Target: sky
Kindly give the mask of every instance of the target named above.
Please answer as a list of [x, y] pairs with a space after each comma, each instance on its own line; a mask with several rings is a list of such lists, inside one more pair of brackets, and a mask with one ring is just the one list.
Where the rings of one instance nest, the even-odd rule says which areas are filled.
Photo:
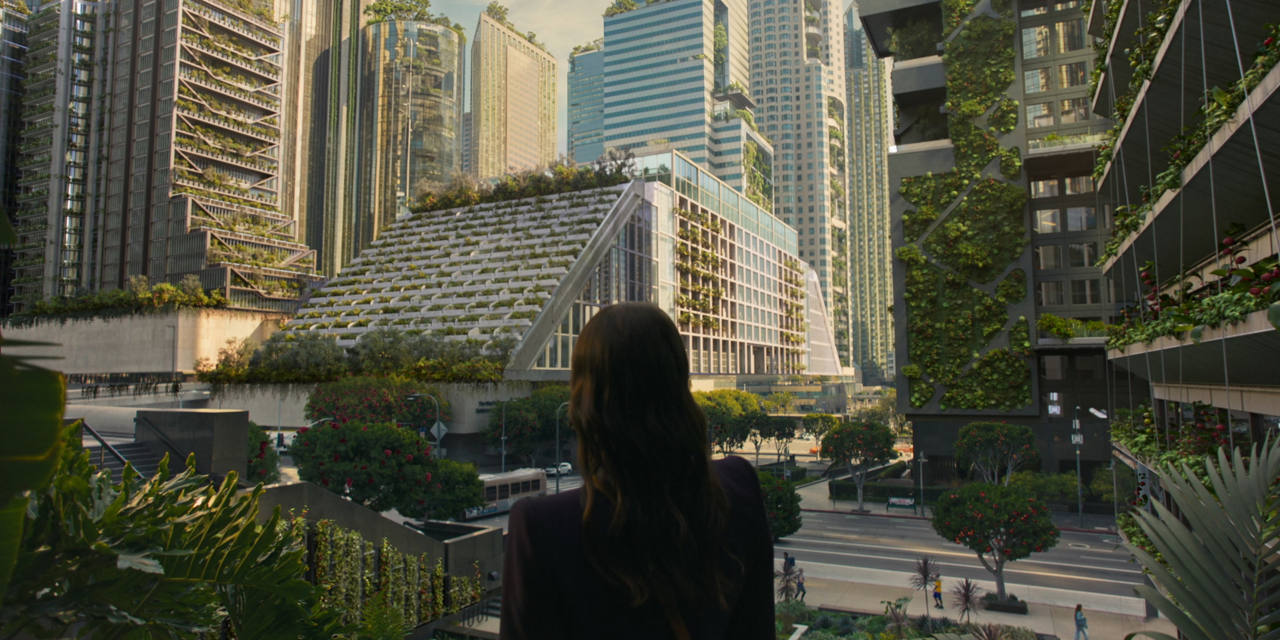
[[[521, 33], [533, 31], [540, 42], [544, 43], [558, 61], [557, 107], [559, 126], [558, 154], [566, 154], [567, 110], [567, 75], [569, 54], [574, 46], [590, 42], [603, 36], [603, 13], [613, 0], [505, 0], [504, 4], [508, 7], [510, 20]], [[467, 61], [469, 66], [470, 48], [479, 15], [488, 4], [490, 0], [431, 0], [431, 12], [446, 16], [465, 27], [467, 34]], [[843, 6], [846, 10], [853, 0], [844, 0]]]
[[[508, 7], [510, 20], [522, 33], [533, 31], [539, 41], [545, 44], [558, 61], [557, 106], [559, 124], [558, 154], [566, 154], [567, 110], [567, 75], [569, 54], [574, 46], [592, 41], [603, 36], [603, 12], [611, 4], [611, 0], [507, 0], [503, 3]], [[470, 54], [470, 47], [479, 15], [488, 4], [490, 0], [431, 0], [431, 10], [437, 14], [443, 14], [466, 28], [468, 65]]]

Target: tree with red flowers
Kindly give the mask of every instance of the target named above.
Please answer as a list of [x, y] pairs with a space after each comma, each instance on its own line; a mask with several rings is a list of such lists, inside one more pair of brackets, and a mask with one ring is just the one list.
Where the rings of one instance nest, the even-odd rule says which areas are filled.
[[765, 504], [767, 522], [774, 540], [776, 541], [799, 530], [802, 523], [800, 505], [800, 498], [793, 483], [768, 472], [757, 472]]
[[894, 437], [890, 428], [886, 424], [862, 420], [841, 423], [827, 431], [821, 442], [821, 455], [837, 464], [844, 464], [857, 487], [858, 501], [858, 510], [863, 512], [863, 490], [867, 473], [871, 467], [889, 460], [893, 457]]
[[1049, 509], [1021, 487], [974, 483], [942, 495], [934, 510], [932, 524], [938, 535], [974, 550], [982, 564], [995, 577], [998, 600], [1006, 600], [1004, 573], [1006, 564], [1053, 547], [1057, 543], [1060, 532], [1052, 522]]
[[1034, 447], [1034, 436], [1029, 426], [998, 422], [973, 422], [961, 427], [955, 448], [958, 465], [963, 468], [967, 466], [977, 479], [986, 483], [1007, 485], [1012, 474], [1022, 467], [1029, 466], [1038, 457]]
[[396, 510], [405, 517], [453, 518], [459, 515], [465, 507], [482, 505], [483, 487], [473, 466], [446, 460], [431, 459], [431, 445], [415, 431], [388, 423], [351, 422], [346, 424], [328, 423], [299, 431], [290, 448], [290, 454], [297, 465], [302, 480], [316, 483], [377, 511]]

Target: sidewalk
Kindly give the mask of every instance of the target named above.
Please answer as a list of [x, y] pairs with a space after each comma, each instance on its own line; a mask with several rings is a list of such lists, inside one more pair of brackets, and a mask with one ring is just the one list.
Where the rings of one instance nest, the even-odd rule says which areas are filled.
[[[808, 593], [805, 601], [812, 609], [823, 606], [879, 614], [884, 610], [883, 601], [891, 601], [904, 596], [912, 596], [906, 611], [915, 618], [928, 610], [930, 616], [944, 616], [954, 620], [958, 619], [957, 611], [951, 604], [950, 585], [944, 584], [945, 610], [932, 609], [931, 595], [904, 587], [886, 586], [812, 577], [807, 577], [806, 582]], [[992, 623], [1029, 628], [1038, 633], [1054, 635], [1062, 639], [1072, 638], [1074, 634], [1074, 607], [1032, 603], [1026, 615], [981, 611], [974, 613], [972, 620], [979, 623]], [[1156, 619], [1145, 622], [1141, 616], [1126, 615], [1090, 609], [1088, 602], [1082, 602], [1088, 620], [1090, 637], [1101, 640], [1117, 640], [1130, 633], [1141, 630], [1153, 630], [1176, 636], [1176, 628], [1166, 619]]]
[[[822, 479], [802, 484], [796, 488], [801, 498], [801, 509], [807, 511], [850, 513], [857, 509], [857, 500], [833, 500], [828, 496], [828, 479]], [[1084, 527], [1080, 527], [1080, 520], [1077, 513], [1065, 512], [1053, 512], [1054, 524], [1061, 530], [1115, 535], [1114, 519], [1109, 515], [1084, 513]], [[871, 515], [914, 518], [923, 516], [908, 509], [895, 508], [890, 510], [883, 501], [864, 500], [864, 508]], [[932, 514], [926, 503], [925, 508], [925, 516]]]

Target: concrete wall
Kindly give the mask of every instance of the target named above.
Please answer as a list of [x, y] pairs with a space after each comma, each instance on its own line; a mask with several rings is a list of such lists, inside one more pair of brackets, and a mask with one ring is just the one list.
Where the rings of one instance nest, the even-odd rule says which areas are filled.
[[[227, 385], [219, 389], [216, 396], [210, 400], [210, 408], [248, 410], [252, 422], [266, 426], [300, 427], [309, 423], [304, 414], [307, 401], [315, 385], [259, 385]], [[451, 408], [451, 421], [447, 423], [450, 435], [482, 434], [488, 428], [489, 408], [495, 402], [527, 397], [533, 391], [529, 382], [514, 381], [495, 384], [434, 384]]]
[[305, 418], [305, 406], [316, 384], [236, 384], [219, 386], [209, 401], [209, 408], [246, 410], [249, 414], [249, 420], [261, 426], [295, 428], [305, 426], [311, 422]]
[[[492, 571], [501, 572], [504, 556], [504, 536], [501, 528], [429, 521], [422, 526], [426, 532], [397, 523], [368, 508], [345, 499], [315, 484], [303, 482], [268, 487], [260, 500], [258, 520], [265, 522], [278, 505], [285, 517], [292, 513], [304, 516], [308, 521], [330, 520], [339, 526], [356, 531], [370, 541], [377, 542], [385, 539], [403, 553], [426, 554], [430, 559], [442, 558], [448, 574], [471, 577], [475, 571], [475, 563], [479, 564], [481, 575], [486, 576]], [[486, 587], [498, 586], [486, 580]]]
[[4, 328], [6, 339], [56, 343], [55, 347], [6, 347], [18, 355], [58, 356], [59, 360], [51, 361], [50, 365], [67, 374], [194, 372], [195, 363], [201, 359], [215, 360], [228, 339], [247, 339], [260, 344], [276, 331], [286, 318], [285, 314], [217, 309], [182, 309], [166, 313], [133, 315], [107, 318], [89, 318], [42, 321], [30, 326]]
[[[145, 443], [158, 453], [170, 452], [170, 468], [175, 471], [182, 469], [187, 453], [194, 453], [197, 472], [220, 478], [230, 471], [236, 471], [240, 479], [245, 477], [248, 454], [248, 413], [243, 411], [204, 409], [143, 409], [138, 411], [134, 436], [136, 442]], [[157, 432], [163, 435], [177, 450], [173, 452]]]

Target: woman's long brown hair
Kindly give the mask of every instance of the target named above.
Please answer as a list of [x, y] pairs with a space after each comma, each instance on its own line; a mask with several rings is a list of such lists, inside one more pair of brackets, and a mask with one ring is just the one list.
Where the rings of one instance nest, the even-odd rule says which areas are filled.
[[[681, 337], [669, 317], [655, 305], [627, 303], [604, 308], [583, 328], [572, 354], [570, 421], [578, 437], [585, 496], [583, 520], [585, 552], [589, 563], [628, 598], [632, 607], [655, 602], [665, 614], [677, 638], [689, 637], [679, 609], [686, 607], [728, 607], [726, 594], [734, 580], [725, 574], [720, 543], [728, 517], [728, 504], [711, 465], [705, 418], [689, 391], [689, 361]], [[603, 531], [589, 526], [593, 512], [603, 506], [612, 513]]]

